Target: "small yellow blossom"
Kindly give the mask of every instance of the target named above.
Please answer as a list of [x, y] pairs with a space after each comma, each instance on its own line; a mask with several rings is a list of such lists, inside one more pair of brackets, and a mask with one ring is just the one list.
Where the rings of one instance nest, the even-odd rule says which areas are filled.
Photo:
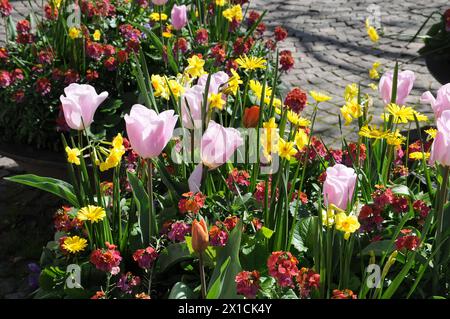
[[348, 240], [351, 234], [352, 233], [356, 232], [360, 227], [360, 225], [356, 216], [352, 215], [345, 215], [347, 214], [343, 212], [335, 215], [335, 225], [336, 229], [345, 233], [344, 235], [344, 239]]
[[266, 60], [260, 57], [248, 56], [245, 54], [234, 61], [239, 65], [239, 67], [244, 69], [247, 70], [266, 69]]
[[344, 92], [344, 98], [346, 101], [350, 101], [357, 97], [358, 93], [358, 86], [356, 83], [352, 83], [352, 84], [347, 85]]
[[288, 161], [292, 158], [291, 157], [298, 153], [294, 146], [294, 142], [286, 141], [284, 139], [280, 138], [278, 142], [278, 152], [280, 157], [283, 158], [287, 159]]
[[430, 156], [430, 153], [428, 152], [423, 152], [425, 153], [419, 152], [413, 152], [409, 154], [409, 158], [415, 160], [421, 160], [423, 159], [428, 160]]
[[77, 214], [77, 218], [84, 221], [87, 220], [91, 221], [91, 223], [94, 223], [102, 220], [105, 218], [106, 214], [105, 210], [101, 207], [92, 205], [87, 205], [89, 206], [84, 207], [79, 210]]
[[371, 83], [367, 85], [373, 90], [376, 91], [378, 90], [378, 85], [375, 84], [375, 83]]
[[360, 129], [359, 134], [361, 136], [373, 139], [383, 139], [386, 135], [389, 132], [386, 132], [377, 128], [376, 126], [371, 126], [365, 125]]
[[309, 92], [311, 96], [317, 103], [324, 102], [331, 100], [332, 98], [329, 96], [320, 92], [312, 91]]
[[67, 156], [67, 161], [72, 164], [79, 165], [80, 165], [80, 159], [79, 157], [81, 154], [80, 150], [77, 148], [73, 148], [71, 149], [68, 145], [65, 149]]
[[75, 27], [70, 27], [72, 28], [69, 28], [68, 34], [69, 36], [72, 40], [80, 37], [81, 31], [81, 30]]
[[152, 75], [151, 78], [151, 82], [154, 92], [154, 96], [157, 97], [161, 97], [168, 100], [169, 98], [169, 94], [165, 79], [165, 78], [159, 75]]
[[162, 33], [162, 36], [165, 38], [170, 38], [174, 35], [172, 34], [173, 26], [171, 25], [167, 25], [165, 29]]
[[167, 81], [167, 85], [169, 90], [169, 93], [170, 91], [177, 100], [183, 93], [184, 93], [185, 89], [178, 81], [174, 79], [171, 79]]
[[231, 71], [232, 75], [228, 82], [228, 85], [225, 91], [225, 93], [234, 95], [235, 97], [239, 88], [239, 85], [243, 83], [238, 73], [233, 69], [229, 70]]
[[394, 132], [386, 132], [385, 136], [384, 137], [386, 140], [387, 144], [395, 146], [399, 146], [403, 144], [405, 142], [406, 138], [403, 135], [402, 136], [398, 130]]
[[215, 2], [216, 6], [220, 6], [220, 7], [224, 6], [227, 2], [227, 0], [215, 0]]
[[[391, 103], [387, 105], [386, 109], [389, 114], [393, 116], [393, 119], [394, 123], [408, 123], [409, 120], [414, 120], [414, 110], [410, 107], [404, 106], [400, 106], [394, 103]], [[386, 114], [382, 114], [382, 119], [386, 121], [388, 121], [390, 117], [390, 116]]]
[[372, 26], [370, 24], [369, 18], [367, 18], [365, 22], [367, 33], [371, 41], [375, 43], [378, 42], [379, 38], [379, 36], [377, 30]]
[[223, 11], [223, 16], [230, 22], [232, 22], [234, 20], [238, 22], [241, 22], [243, 18], [243, 16], [242, 9], [240, 5], [236, 5]]
[[218, 108], [216, 109], [222, 110], [226, 102], [224, 100], [221, 93], [217, 93], [217, 94], [212, 93], [208, 99], [211, 108]]
[[100, 30], [97, 29], [93, 34], [93, 37], [94, 41], [99, 41], [101, 37], [101, 33]]
[[435, 138], [437, 133], [437, 129], [431, 128], [424, 131], [430, 136], [430, 138], [434, 139]]
[[347, 101], [345, 105], [340, 109], [341, 113], [345, 120], [345, 125], [349, 125], [352, 121], [354, 119], [358, 118], [363, 115], [361, 105], [360, 106], [355, 98], [353, 100]]
[[306, 146], [307, 146], [309, 141], [309, 137], [305, 130], [303, 129], [299, 129], [295, 136], [295, 142], [298, 149], [301, 150]]
[[160, 13], [154, 12], [150, 14], [150, 20], [156, 22], [161, 21], [165, 21], [169, 18], [168, 17], [165, 13], [161, 13], [161, 15], [159, 14]]
[[197, 55], [193, 55], [192, 57], [187, 59], [188, 63], [188, 66], [185, 71], [188, 74], [193, 77], [197, 77], [201, 76], [204, 72], [203, 68], [205, 64], [205, 61]]
[[73, 236], [71, 237], [66, 237], [63, 242], [62, 247], [67, 251], [72, 254], [75, 254], [84, 250], [87, 246], [87, 240], [78, 236]]

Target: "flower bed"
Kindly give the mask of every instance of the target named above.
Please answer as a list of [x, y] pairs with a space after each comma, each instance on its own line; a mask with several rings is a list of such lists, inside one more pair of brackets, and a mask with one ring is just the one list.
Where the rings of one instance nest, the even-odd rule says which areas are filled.
[[[378, 84], [370, 83], [371, 94], [363, 93], [361, 85], [349, 84], [344, 93], [345, 105], [340, 109], [344, 125], [355, 125], [359, 132], [357, 141], [349, 141], [343, 135], [341, 148], [327, 147], [315, 133], [313, 126], [323, 104], [330, 103], [331, 98], [322, 92], [310, 91], [311, 100], [301, 88], [293, 88], [283, 100], [280, 94], [280, 74], [292, 65], [291, 53], [272, 52], [273, 45], [288, 36], [282, 27], [275, 30], [275, 41], [249, 41], [254, 32], [263, 32], [259, 15], [242, 10], [240, 4], [219, 0], [207, 2], [187, 1], [189, 8], [172, 7], [172, 2], [153, 0], [156, 8], [172, 12], [172, 25], [179, 23], [181, 35], [198, 27], [197, 43], [208, 37], [228, 37], [227, 31], [244, 32], [234, 39], [232, 48], [220, 42], [198, 51], [186, 52], [174, 73], [169, 60], [161, 72], [146, 68], [148, 56], [140, 49], [133, 69], [142, 102], [125, 111], [122, 132], [108, 138], [93, 135], [90, 129], [108, 94], [101, 86], [72, 83], [66, 87], [60, 99], [65, 122], [72, 129], [71, 138], [62, 138], [68, 165], [69, 183], [50, 178], [27, 175], [13, 176], [9, 180], [46, 190], [63, 198], [68, 203], [55, 214], [55, 237], [42, 252], [40, 286], [34, 297], [105, 298], [292, 298], [373, 299], [448, 297], [449, 234], [448, 199], [450, 124], [450, 92], [447, 84], [440, 89], [435, 99], [430, 91], [423, 94], [422, 103], [431, 103], [438, 129], [428, 129], [423, 136], [420, 128], [429, 118], [405, 104], [416, 79], [413, 72], [399, 70], [397, 65], [381, 77]], [[386, 104], [381, 114], [372, 108], [374, 97]], [[367, 22], [368, 35], [378, 42], [377, 31]], [[369, 77], [377, 79], [380, 65], [374, 64]], [[110, 180], [98, 178], [103, 171], [113, 172]], [[305, 107], [313, 110], [310, 119], [301, 115]], [[409, 131], [417, 128], [418, 139], [410, 139]], [[382, 125], [374, 126], [374, 116], [381, 117]], [[93, 163], [93, 174], [87, 173], [87, 163]]]

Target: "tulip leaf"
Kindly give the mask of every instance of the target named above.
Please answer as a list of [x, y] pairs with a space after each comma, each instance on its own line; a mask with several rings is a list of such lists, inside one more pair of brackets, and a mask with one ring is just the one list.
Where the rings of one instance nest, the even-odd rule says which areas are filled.
[[170, 244], [164, 249], [159, 256], [157, 265], [159, 269], [159, 272], [163, 272], [169, 269], [174, 265], [182, 261], [192, 259], [191, 253], [190, 253], [186, 243], [173, 243], [175, 244]]
[[172, 288], [170, 293], [168, 297], [168, 299], [194, 299], [198, 297], [196, 295], [189, 286], [182, 282], [177, 282]]
[[388, 254], [393, 251], [393, 246], [391, 242], [391, 240], [379, 240], [381, 241], [376, 241], [371, 243], [367, 246], [361, 251], [361, 255], [369, 255], [372, 250], [375, 256], [381, 256], [384, 254]]
[[42, 177], [32, 174], [25, 174], [4, 178], [7, 180], [40, 189], [53, 194], [65, 200], [75, 207], [80, 207], [74, 189], [72, 185], [64, 181], [58, 179], [47, 177]]

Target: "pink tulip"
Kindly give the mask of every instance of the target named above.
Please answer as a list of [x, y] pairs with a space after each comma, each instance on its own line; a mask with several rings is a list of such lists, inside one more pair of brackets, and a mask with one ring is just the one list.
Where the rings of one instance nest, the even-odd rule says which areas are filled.
[[450, 83], [444, 85], [438, 90], [436, 99], [429, 90], [421, 95], [421, 102], [430, 104], [434, 112], [436, 120], [438, 119], [445, 110], [450, 110]]
[[201, 114], [201, 110], [203, 103], [204, 87], [199, 85], [194, 85], [194, 86], [186, 90], [182, 97], [181, 105], [181, 109], [182, 121], [184, 127], [189, 129], [200, 128], [202, 123]]
[[233, 128], [226, 128], [221, 125], [214, 122], [215, 121], [210, 121], [208, 127], [204, 133], [201, 140], [201, 163], [197, 166], [189, 178], [188, 182], [191, 191], [199, 191], [203, 169], [203, 165], [208, 167], [210, 169], [214, 169], [222, 165], [228, 161], [237, 149], [239, 147], [243, 144], [243, 140], [239, 131]]
[[445, 166], [450, 166], [450, 110], [445, 110], [437, 120], [437, 129], [438, 131], [432, 145], [430, 157], [430, 164], [433, 165], [436, 161]]
[[167, 3], [169, 1], [167, 0], [152, 0], [152, 3], [155, 5], [163, 5]]
[[154, 111], [142, 105], [137, 104], [132, 107], [129, 115], [125, 115], [126, 129], [129, 140], [134, 151], [143, 158], [147, 159], [159, 156], [173, 135], [173, 131], [179, 115], [174, 115], [174, 110], [168, 110], [158, 114]]
[[341, 164], [337, 164], [332, 167], [328, 167], [326, 171], [326, 179], [323, 186], [323, 190], [324, 202], [326, 206], [333, 204], [337, 207], [346, 210], [349, 202], [352, 199], [355, 187], [357, 177], [353, 169]]
[[[212, 74], [211, 77], [209, 87], [209, 93], [212, 93], [217, 94], [223, 85], [224, 86], [228, 82], [229, 78], [228, 74], [222, 71]], [[207, 74], [203, 75], [199, 78], [197, 83], [202, 86], [206, 87], [208, 76]]]
[[187, 14], [187, 8], [184, 4], [180, 6], [174, 5], [171, 12], [171, 19], [173, 27], [177, 30], [181, 30], [184, 26], [186, 26], [188, 21]]
[[99, 105], [108, 97], [108, 92], [102, 92], [99, 96], [96, 92], [95, 88], [90, 85], [73, 83], [64, 89], [65, 96], [61, 94], [60, 99], [65, 119], [68, 126], [75, 130], [82, 130], [90, 126], [93, 121], [94, 114]]
[[[400, 105], [404, 105], [408, 96], [412, 89], [415, 79], [415, 75], [413, 71], [409, 71], [398, 72], [397, 91], [396, 104]], [[391, 103], [391, 99], [393, 82], [393, 72], [389, 71], [384, 74], [381, 78], [379, 84], [379, 89], [380, 95], [383, 100], [385, 104]]]

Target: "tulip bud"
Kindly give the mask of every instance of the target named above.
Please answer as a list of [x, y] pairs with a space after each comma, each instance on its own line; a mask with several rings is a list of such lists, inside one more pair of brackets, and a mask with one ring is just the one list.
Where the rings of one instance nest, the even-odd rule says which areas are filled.
[[259, 106], [251, 106], [253, 107], [249, 107], [244, 110], [243, 123], [244, 127], [248, 128], [252, 128], [257, 127], [259, 120], [259, 116], [260, 110]]
[[192, 226], [192, 247], [195, 252], [200, 253], [201, 253], [206, 250], [207, 247], [209, 243], [209, 236], [206, 224], [203, 218], [199, 222], [196, 220], [193, 221]]

